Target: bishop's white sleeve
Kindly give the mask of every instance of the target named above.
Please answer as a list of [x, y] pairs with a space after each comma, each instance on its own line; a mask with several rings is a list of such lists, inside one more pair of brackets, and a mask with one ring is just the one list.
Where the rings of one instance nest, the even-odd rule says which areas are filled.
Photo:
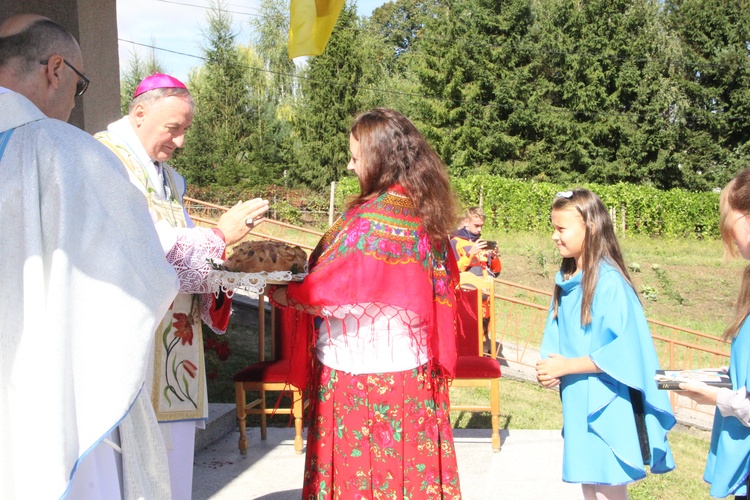
[[183, 228], [173, 228], [166, 224], [157, 223], [156, 228], [166, 253], [166, 257], [177, 273], [180, 284], [180, 293], [209, 293], [206, 281], [211, 267], [209, 259], [222, 259], [226, 246], [223, 240], [210, 229], [201, 227]]

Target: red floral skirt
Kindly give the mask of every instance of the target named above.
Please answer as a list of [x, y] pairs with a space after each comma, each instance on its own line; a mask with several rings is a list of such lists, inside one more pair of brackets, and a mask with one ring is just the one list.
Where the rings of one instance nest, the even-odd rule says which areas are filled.
[[354, 375], [332, 369], [317, 363], [317, 382], [309, 410], [309, 421], [303, 499], [461, 499], [455, 451], [449, 417], [449, 400], [447, 385], [436, 380], [425, 366], [402, 372]]

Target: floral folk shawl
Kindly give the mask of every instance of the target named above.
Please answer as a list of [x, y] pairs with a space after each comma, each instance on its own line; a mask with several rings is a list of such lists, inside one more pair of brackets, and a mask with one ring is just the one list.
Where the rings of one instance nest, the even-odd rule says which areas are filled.
[[[431, 367], [438, 376], [447, 380], [454, 376], [456, 363], [455, 314], [455, 295], [458, 282], [458, 274], [454, 258], [449, 258], [450, 246], [447, 239], [436, 244], [431, 242], [411, 201], [401, 186], [395, 186], [387, 192], [345, 213], [324, 235], [310, 257], [308, 275], [302, 283], [290, 283], [287, 292], [290, 305], [301, 304], [332, 311], [338, 306], [359, 303], [381, 303], [415, 312], [428, 323], [427, 341]], [[316, 339], [316, 331], [312, 315], [290, 308], [286, 310], [297, 315], [297, 328], [291, 363], [290, 383], [296, 387], [308, 388]]]

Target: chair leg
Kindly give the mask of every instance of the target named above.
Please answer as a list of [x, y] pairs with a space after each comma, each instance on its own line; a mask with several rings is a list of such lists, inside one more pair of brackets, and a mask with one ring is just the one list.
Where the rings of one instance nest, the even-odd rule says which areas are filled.
[[265, 441], [267, 437], [266, 404], [266, 391], [262, 389], [260, 391], [261, 419], [260, 425], [261, 431], [261, 439]]
[[303, 445], [302, 432], [303, 422], [302, 415], [303, 409], [302, 393], [299, 391], [292, 391], [293, 403], [293, 409], [295, 429], [295, 433], [294, 446], [295, 452], [299, 455], [303, 453]]
[[492, 437], [491, 439], [493, 452], [499, 452], [501, 448], [501, 443], [499, 431], [500, 411], [500, 392], [499, 379], [493, 379], [491, 382], [491, 402], [490, 400], [491, 412]]
[[242, 383], [235, 383], [235, 389], [236, 407], [237, 421], [240, 435], [238, 445], [239, 450], [243, 455], [247, 454], [248, 444], [246, 433], [246, 416], [245, 412], [246, 400], [246, 395]]

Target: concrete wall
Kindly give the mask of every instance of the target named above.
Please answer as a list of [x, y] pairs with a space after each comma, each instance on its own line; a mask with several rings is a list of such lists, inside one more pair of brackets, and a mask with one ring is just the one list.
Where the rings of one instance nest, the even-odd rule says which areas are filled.
[[63, 26], [78, 40], [82, 50], [84, 63], [84, 74], [92, 81], [85, 95], [76, 99], [76, 105], [68, 122], [91, 133], [103, 130], [107, 124], [120, 117], [120, 95], [116, 7], [116, 0], [1, 0], [0, 20], [21, 13], [34, 13], [46, 16]]

